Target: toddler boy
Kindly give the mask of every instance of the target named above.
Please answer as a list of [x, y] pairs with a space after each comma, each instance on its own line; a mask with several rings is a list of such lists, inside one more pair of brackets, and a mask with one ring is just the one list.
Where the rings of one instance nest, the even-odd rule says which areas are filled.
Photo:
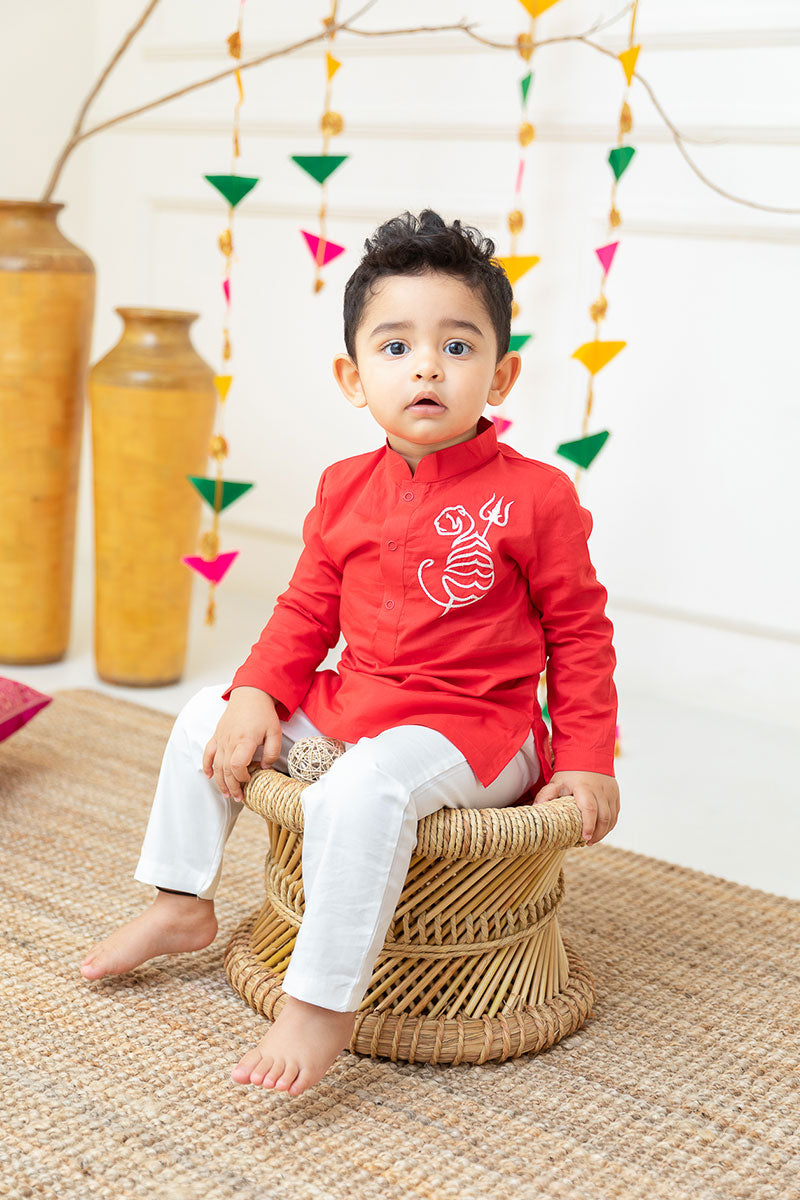
[[[388, 435], [381, 449], [336, 463], [324, 472], [303, 531], [305, 546], [288, 589], [223, 697], [215, 688], [202, 691], [180, 712], [167, 747], [135, 878], [158, 888], [153, 905], [92, 950], [80, 969], [87, 980], [126, 971], [159, 954], [199, 949], [211, 943], [217, 930], [213, 901], [225, 842], [236, 819], [251, 761], [283, 768], [294, 740], [319, 733], [345, 741], [348, 750], [319, 781], [303, 791], [305, 914], [283, 985], [288, 1001], [260, 1044], [241, 1059], [232, 1078], [298, 1095], [320, 1080], [349, 1038], [404, 882], [420, 818], [442, 807], [502, 807], [535, 790], [537, 803], [572, 793], [581, 811], [585, 841], [596, 844], [615, 825], [620, 801], [613, 766], [616, 703], [611, 623], [586, 547], [592, 521], [564, 473], [497, 443], [495, 428], [481, 413], [503, 401], [519, 376], [521, 356], [509, 350], [512, 292], [488, 238], [428, 211], [391, 220], [378, 229], [345, 290], [345, 354], [336, 355], [333, 374], [350, 403], [368, 410]], [[537, 703], [537, 683], [546, 664], [553, 749]], [[346, 644], [336, 671], [316, 669], [343, 633]]]

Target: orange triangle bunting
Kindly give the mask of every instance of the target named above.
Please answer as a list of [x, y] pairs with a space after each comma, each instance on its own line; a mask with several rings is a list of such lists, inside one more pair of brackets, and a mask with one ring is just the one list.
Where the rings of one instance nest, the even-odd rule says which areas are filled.
[[641, 47], [637, 45], [629, 48], [617, 56], [623, 67], [627, 83], [630, 86]]
[[556, 4], [559, 0], [519, 0], [531, 17], [536, 18]]
[[627, 344], [623, 341], [593, 341], [582, 345], [571, 356], [581, 362], [593, 376], [609, 363]]
[[232, 376], [228, 375], [218, 375], [214, 377], [214, 384], [221, 402], [225, 403], [232, 381]]
[[499, 257], [495, 260], [502, 268], [505, 272], [512, 286], [540, 261], [540, 256], [509, 256], [505, 257]]

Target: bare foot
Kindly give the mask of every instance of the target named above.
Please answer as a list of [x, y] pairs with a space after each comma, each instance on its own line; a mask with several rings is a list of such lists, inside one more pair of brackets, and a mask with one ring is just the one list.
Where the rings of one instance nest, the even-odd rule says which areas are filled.
[[86, 979], [95, 980], [105, 976], [125, 973], [155, 956], [203, 949], [213, 941], [218, 927], [212, 900], [199, 900], [194, 897], [159, 892], [151, 906], [135, 919], [127, 923], [92, 948], [80, 968], [82, 974]]
[[232, 1072], [232, 1079], [238, 1083], [250, 1083], [287, 1092], [292, 1096], [297, 1096], [320, 1081], [340, 1052], [349, 1045], [357, 1012], [339, 1012], [310, 1004], [288, 996], [284, 1007], [266, 1035], [256, 1047], [247, 1052]]

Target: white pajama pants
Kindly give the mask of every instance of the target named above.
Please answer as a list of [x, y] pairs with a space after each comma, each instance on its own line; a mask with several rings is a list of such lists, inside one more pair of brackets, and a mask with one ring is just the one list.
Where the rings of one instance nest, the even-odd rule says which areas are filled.
[[[532, 735], [498, 777], [486, 788], [477, 779], [461, 752], [441, 733], [421, 726], [398, 726], [352, 744], [321, 779], [303, 790], [304, 831], [302, 857], [305, 913], [283, 984], [284, 992], [304, 1001], [341, 1012], [356, 1010], [365, 992], [403, 887], [415, 841], [417, 821], [439, 809], [503, 807], [513, 803], [535, 783], [540, 772]], [[221, 687], [200, 690], [179, 713], [165, 752], [135, 878], [144, 883], [213, 898], [220, 877], [224, 845], [242, 808], [241, 803], [222, 796], [215, 782], [202, 774], [202, 753], [226, 707]], [[286, 756], [296, 740], [321, 733], [300, 709], [283, 726], [282, 751], [275, 768], [286, 770]]]

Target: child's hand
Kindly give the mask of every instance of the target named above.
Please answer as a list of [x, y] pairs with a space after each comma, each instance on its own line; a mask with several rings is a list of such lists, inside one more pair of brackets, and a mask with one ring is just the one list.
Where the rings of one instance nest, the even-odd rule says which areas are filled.
[[281, 726], [272, 697], [259, 689], [251, 687], [238, 687], [232, 691], [226, 710], [219, 722], [213, 735], [205, 749], [203, 757], [203, 772], [209, 779], [213, 776], [222, 794], [238, 800], [242, 800], [242, 786], [249, 781], [249, 766], [259, 745], [264, 747], [261, 762], [262, 767], [269, 767], [280, 755], [282, 737]]
[[596, 844], [616, 825], [619, 811], [619, 790], [616, 778], [600, 773], [581, 771], [561, 771], [554, 774], [549, 782], [536, 795], [534, 803], [539, 803], [563, 796], [572, 795], [583, 817], [583, 837], [587, 844]]

